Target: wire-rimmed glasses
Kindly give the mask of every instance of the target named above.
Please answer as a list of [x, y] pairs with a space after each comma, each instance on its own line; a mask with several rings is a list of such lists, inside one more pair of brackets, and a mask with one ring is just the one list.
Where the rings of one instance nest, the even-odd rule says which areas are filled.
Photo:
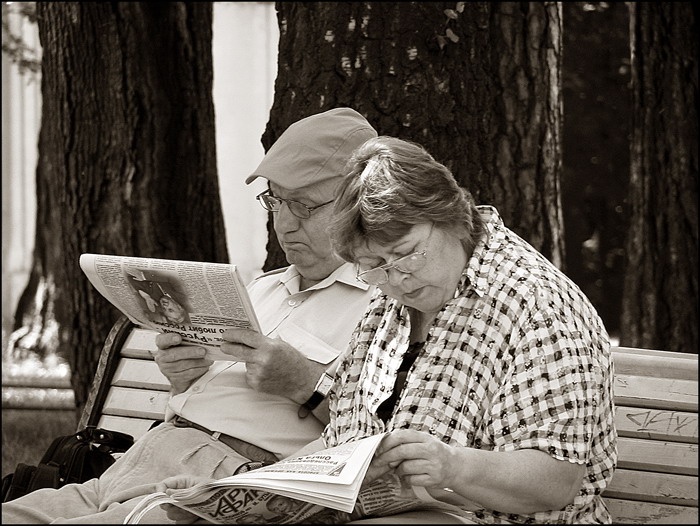
[[257, 195], [256, 198], [265, 210], [272, 212], [279, 212], [282, 203], [286, 203], [291, 213], [296, 217], [302, 219], [307, 219], [311, 216], [313, 211], [317, 209], [333, 202], [334, 200], [328, 201], [315, 206], [310, 207], [300, 202], [293, 200], [281, 198], [273, 195], [269, 193], [269, 189]]
[[[427, 248], [396, 259], [386, 264], [363, 271], [358, 267], [356, 276], [358, 280], [370, 285], [381, 285], [387, 283], [389, 279], [388, 270], [394, 268], [403, 273], [413, 273], [423, 268], [427, 261]], [[433, 229], [431, 225], [431, 230], [425, 243], [427, 244], [432, 234]]]

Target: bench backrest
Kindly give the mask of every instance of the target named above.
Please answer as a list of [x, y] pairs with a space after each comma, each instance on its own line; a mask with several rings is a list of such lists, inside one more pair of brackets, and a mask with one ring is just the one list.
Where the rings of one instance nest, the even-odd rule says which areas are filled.
[[[698, 523], [698, 355], [662, 351], [616, 347], [614, 351], [616, 422], [618, 433], [618, 467], [611, 484], [603, 495], [616, 523]], [[112, 329], [106, 340], [92, 388], [79, 427], [90, 424], [131, 434], [136, 439], [145, 433], [155, 421], [163, 419], [169, 395], [169, 383], [153, 361], [150, 351], [155, 349], [156, 332], [137, 328], [123, 317]]]
[[130, 434], [136, 439], [145, 434], [156, 421], [163, 420], [169, 396], [170, 385], [167, 379], [160, 371], [151, 354], [156, 349], [155, 340], [157, 332], [136, 327], [126, 317], [122, 317], [112, 328], [106, 339], [98, 364], [94, 380], [79, 422], [78, 429], [82, 429], [87, 425], [94, 425], [107, 429], [120, 431]]
[[698, 356], [693, 354], [617, 347], [613, 349], [614, 377], [614, 388], [618, 437], [618, 467], [611, 483], [603, 495], [616, 523], [679, 523], [698, 524]]

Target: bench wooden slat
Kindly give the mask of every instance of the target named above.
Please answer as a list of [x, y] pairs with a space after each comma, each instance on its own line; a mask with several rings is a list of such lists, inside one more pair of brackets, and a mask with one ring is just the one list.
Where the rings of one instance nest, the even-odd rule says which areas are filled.
[[617, 469], [610, 484], [603, 493], [605, 498], [617, 498], [689, 506], [698, 506], [698, 478], [694, 476]]
[[120, 351], [123, 357], [146, 359], [153, 359], [149, 351], [158, 349], [155, 343], [156, 336], [160, 333], [156, 331], [138, 328], [134, 328], [130, 333]]
[[151, 389], [163, 391], [169, 391], [170, 384], [166, 377], [162, 374], [155, 361], [151, 360], [136, 359], [123, 357], [120, 361], [114, 374], [112, 385], [120, 387], [130, 387], [146, 389]]
[[698, 443], [698, 414], [689, 412], [651, 409], [645, 408], [617, 406], [615, 418], [618, 435], [622, 437], [643, 438], [691, 443]]
[[613, 518], [613, 524], [698, 524], [698, 507], [680, 506], [648, 502], [642, 502], [610, 498], [606, 498], [605, 502]]
[[613, 347], [614, 371], [616, 375], [646, 376], [672, 378], [698, 381], [698, 358], [695, 354], [620, 347]]
[[669, 410], [678, 410], [692, 412], [698, 412], [698, 382], [691, 380], [674, 379], [643, 376], [620, 375], [616, 374], [614, 380], [614, 394], [616, 404], [620, 405]]
[[103, 414], [159, 420], [163, 419], [169, 398], [169, 392], [163, 391], [157, 391], [119, 387], [112, 387], [108, 394], [103, 407]]
[[698, 444], [691, 444], [620, 437], [618, 437], [618, 467], [623, 468], [659, 472], [693, 475], [698, 475]]

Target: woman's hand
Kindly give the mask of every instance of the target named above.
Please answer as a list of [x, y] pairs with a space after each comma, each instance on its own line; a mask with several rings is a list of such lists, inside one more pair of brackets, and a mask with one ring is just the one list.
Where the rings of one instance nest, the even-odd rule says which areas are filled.
[[523, 514], [562, 509], [572, 501], [580, 489], [582, 479], [586, 473], [586, 465], [556, 459], [542, 451], [534, 449], [522, 449], [504, 452], [448, 445], [426, 432], [403, 429], [390, 432], [382, 441], [375, 456], [376, 465], [385, 465], [396, 472], [405, 484], [425, 487], [433, 497], [442, 499], [436, 494], [448, 487], [455, 499], [459, 497], [477, 505], [507, 513]]
[[[370, 467], [375, 478], [393, 469], [407, 484], [428, 487], [449, 487], [453, 484], [456, 475], [462, 467], [456, 449], [446, 444], [429, 433], [415, 430], [403, 429], [392, 431], [383, 439], [377, 451]], [[383, 473], [379, 470], [384, 469]]]

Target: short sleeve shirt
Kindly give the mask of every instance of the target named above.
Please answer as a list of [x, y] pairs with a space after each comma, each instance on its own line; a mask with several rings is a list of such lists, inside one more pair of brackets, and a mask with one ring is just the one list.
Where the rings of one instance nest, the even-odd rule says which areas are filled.
[[[324, 280], [304, 290], [300, 290], [300, 274], [294, 265], [280, 271], [270, 272], [252, 281], [247, 287], [264, 335], [282, 338], [310, 359], [327, 365], [346, 349], [354, 328], [369, 302], [373, 290], [357, 280], [351, 264], [344, 264]], [[173, 396], [169, 401], [166, 419], [178, 414], [209, 429], [237, 437], [274, 453], [280, 458], [289, 456], [310, 442], [318, 438], [323, 429], [322, 423], [312, 416], [299, 418], [297, 403], [285, 397], [256, 391], [247, 384], [245, 362], [216, 361], [203, 376], [198, 379], [183, 393]]]
[[407, 308], [378, 290], [354, 333], [349, 350], [341, 359], [337, 373], [337, 390], [330, 395], [331, 420], [322, 437], [328, 447], [387, 430], [405, 428], [427, 431], [450, 445], [500, 451], [512, 451], [527, 448], [539, 449], [555, 458], [588, 466], [576, 500], [564, 509], [523, 515], [503, 513], [489, 509], [479, 509], [468, 517], [482, 523], [561, 523], [610, 522], [611, 518], [600, 496], [612, 477], [617, 457], [612, 390], [613, 369], [607, 332], [594, 308], [576, 285], [530, 245], [504, 226], [494, 207], [479, 207], [487, 230], [466, 265], [454, 299], [449, 301], [437, 316], [422, 351], [410, 370], [391, 419], [385, 425], [376, 414], [377, 407], [391, 394], [398, 368], [409, 345], [410, 321]]

